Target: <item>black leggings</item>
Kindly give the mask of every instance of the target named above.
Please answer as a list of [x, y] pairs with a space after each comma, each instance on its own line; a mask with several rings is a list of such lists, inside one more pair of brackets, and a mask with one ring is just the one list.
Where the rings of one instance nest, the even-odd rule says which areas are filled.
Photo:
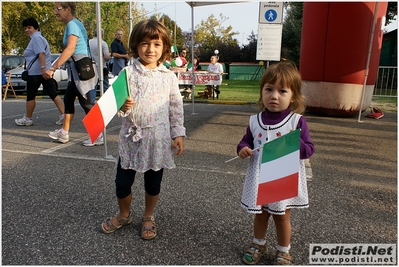
[[51, 78], [52, 79], [44, 79], [42, 75], [28, 75], [27, 86], [27, 101], [29, 101], [34, 100], [37, 94], [37, 92], [41, 84], [43, 85], [43, 91], [50, 96], [50, 97], [53, 101], [57, 96], [57, 85], [55, 80]]
[[91, 99], [90, 96], [90, 92], [86, 93], [86, 99], [81, 95], [77, 88], [73, 79], [72, 77], [72, 81], [69, 82], [64, 96], [64, 100], [65, 114], [74, 114], [75, 112], [75, 100], [77, 96], [81, 106], [84, 110], [86, 114], [89, 112], [92, 107]]
[[[136, 171], [131, 169], [122, 169], [120, 165], [120, 161], [119, 159], [115, 181], [116, 187], [116, 196], [119, 198], [125, 198], [131, 194], [131, 188], [133, 184], [135, 179]], [[163, 173], [163, 168], [158, 171], [149, 170], [144, 173], [144, 182], [145, 192], [151, 196], [157, 196], [160, 192], [161, 185]]]

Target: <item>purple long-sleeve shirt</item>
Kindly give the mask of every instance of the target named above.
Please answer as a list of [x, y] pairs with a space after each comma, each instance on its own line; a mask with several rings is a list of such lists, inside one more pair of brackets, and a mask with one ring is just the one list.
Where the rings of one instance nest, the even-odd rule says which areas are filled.
[[[315, 150], [313, 142], [311, 140], [309, 131], [305, 117], [302, 115], [299, 121], [297, 127], [301, 129], [300, 134], [300, 159], [305, 159], [309, 158], [313, 154]], [[291, 111], [289, 107], [287, 110], [280, 112], [271, 112], [267, 110], [261, 113], [261, 117], [263, 124], [268, 125], [274, 125], [279, 123], [285, 118], [286, 118]], [[244, 147], [249, 147], [254, 150], [253, 136], [250, 130], [250, 127], [248, 126], [245, 134], [240, 142], [237, 147], [237, 154]]]

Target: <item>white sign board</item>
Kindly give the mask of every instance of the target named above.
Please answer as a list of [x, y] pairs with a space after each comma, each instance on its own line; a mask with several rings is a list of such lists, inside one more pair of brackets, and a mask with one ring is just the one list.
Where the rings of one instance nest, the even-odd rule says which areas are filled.
[[256, 60], [280, 61], [281, 50], [282, 24], [258, 24], [258, 32], [257, 51]]
[[260, 2], [259, 15], [259, 23], [267, 23], [280, 24], [282, 23], [283, 13], [283, 2]]

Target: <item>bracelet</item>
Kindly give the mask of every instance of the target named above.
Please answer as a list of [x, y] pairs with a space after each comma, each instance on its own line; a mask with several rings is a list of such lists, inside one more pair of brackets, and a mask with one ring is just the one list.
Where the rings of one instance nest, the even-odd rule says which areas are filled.
[[45, 66], [40, 66], [41, 69], [45, 69]]
[[55, 72], [55, 69], [52, 67], [50, 67], [49, 70], [53, 72]]

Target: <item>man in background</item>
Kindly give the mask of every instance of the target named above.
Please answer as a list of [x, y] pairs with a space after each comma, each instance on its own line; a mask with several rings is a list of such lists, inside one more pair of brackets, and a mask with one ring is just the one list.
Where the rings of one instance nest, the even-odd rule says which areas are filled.
[[[103, 57], [102, 58], [102, 64], [103, 70], [100, 70], [100, 58], [99, 53], [97, 33], [97, 28], [94, 32], [94, 36], [93, 38], [89, 40], [89, 44], [92, 57], [94, 60], [97, 68], [97, 72], [103, 71], [103, 88], [104, 92], [109, 88], [108, 70], [106, 63], [110, 60], [110, 56], [109, 49], [107, 44], [104, 40], [103, 42], [104, 35], [104, 31], [105, 30], [101, 29], [101, 35], [102, 53]], [[92, 104], [94, 105], [96, 101], [96, 93], [98, 88], [99, 90], [99, 82], [98, 82], [94, 89], [90, 91], [91, 101], [92, 99]]]
[[128, 61], [130, 58], [125, 49], [122, 42], [123, 32], [123, 31], [119, 29], [115, 33], [115, 38], [111, 44], [111, 49], [113, 58], [113, 62], [112, 73], [114, 76], [118, 75], [121, 70], [127, 65]]

